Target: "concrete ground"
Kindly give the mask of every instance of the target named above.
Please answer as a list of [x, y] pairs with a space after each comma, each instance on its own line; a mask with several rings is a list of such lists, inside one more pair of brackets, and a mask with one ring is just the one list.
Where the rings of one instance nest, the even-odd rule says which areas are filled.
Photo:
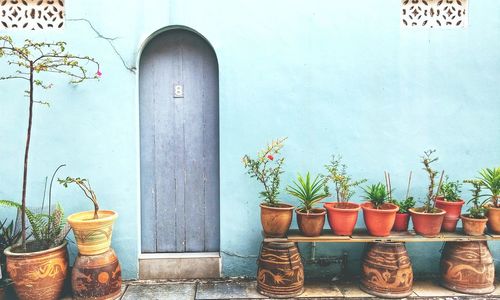
[[[256, 290], [256, 281], [251, 280], [231, 279], [226, 280], [219, 280], [207, 281], [203, 280], [195, 281], [178, 281], [174, 282], [164, 281], [133, 281], [124, 283], [124, 293], [120, 299], [125, 300], [148, 299], [156, 299], [160, 300], [169, 299], [177, 300], [210, 299], [269, 299], [259, 294]], [[326, 299], [349, 298], [359, 299], [366, 298], [373, 298], [373, 296], [365, 293], [359, 289], [357, 282], [341, 282], [337, 283], [323, 282], [306, 282], [304, 293], [297, 298], [302, 299]], [[496, 284], [496, 289], [491, 295], [476, 296], [457, 293], [446, 289], [438, 285], [432, 280], [421, 280], [415, 282], [413, 289], [414, 291], [410, 298], [444, 299], [487, 299], [496, 298], [500, 299], [500, 283]]]

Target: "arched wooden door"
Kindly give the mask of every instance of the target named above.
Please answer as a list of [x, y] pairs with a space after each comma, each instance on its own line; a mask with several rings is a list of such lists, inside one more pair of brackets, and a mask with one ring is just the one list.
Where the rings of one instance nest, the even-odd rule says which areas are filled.
[[195, 252], [219, 252], [220, 235], [219, 224], [219, 146], [218, 65], [215, 53], [207, 41], [194, 32], [181, 29], [173, 29], [160, 34], [154, 38], [146, 45], [140, 60], [140, 119], [141, 181], [141, 231], [142, 253]]

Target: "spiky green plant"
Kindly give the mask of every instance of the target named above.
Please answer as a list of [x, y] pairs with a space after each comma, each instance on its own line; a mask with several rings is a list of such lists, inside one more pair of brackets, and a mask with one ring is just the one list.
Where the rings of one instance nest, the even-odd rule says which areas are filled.
[[259, 152], [258, 153], [256, 158], [252, 158], [248, 155], [244, 155], [242, 159], [243, 164], [251, 178], [255, 178], [262, 183], [264, 190], [260, 192], [260, 197], [263, 198], [264, 204], [273, 207], [277, 207], [281, 204], [278, 198], [279, 193], [280, 177], [283, 172], [282, 170], [282, 166], [284, 162], [284, 158], [278, 158], [285, 141], [287, 137], [274, 140], [264, 149]]
[[328, 175], [324, 176], [325, 182], [331, 181], [335, 184], [336, 198], [337, 202], [342, 203], [347, 203], [354, 194], [353, 188], [367, 181], [363, 179], [355, 181], [347, 174], [347, 166], [341, 163], [342, 158], [341, 154], [337, 156], [333, 155], [332, 156], [330, 163], [324, 166], [328, 170]]
[[386, 186], [381, 183], [376, 183], [378, 184], [373, 184], [366, 187], [367, 188], [362, 188], [365, 193], [364, 199], [368, 200], [373, 204], [374, 208], [379, 209], [383, 204], [387, 202], [389, 198], [389, 194], [387, 191]]
[[462, 184], [457, 180], [458, 181], [450, 181], [448, 175], [447, 177], [446, 175], [445, 180], [437, 194], [440, 195], [444, 197], [445, 201], [455, 202], [460, 201], [460, 196]]
[[12, 282], [7, 278], [6, 265], [6, 258], [4, 254], [5, 249], [18, 243], [21, 237], [21, 233], [14, 225], [14, 221], [9, 222], [6, 218], [4, 221], [0, 222], [0, 264], [1, 272], [0, 281], [0, 288], [8, 285]]
[[[30, 224], [31, 234], [34, 239], [34, 241], [27, 244], [27, 252], [39, 251], [52, 248], [53, 247], [61, 245], [69, 231], [69, 227], [66, 224], [62, 207], [58, 203], [55, 209], [50, 214], [41, 212], [39, 213], [32, 212], [29, 208], [26, 208], [26, 215]], [[20, 203], [8, 200], [0, 200], [0, 206], [11, 207], [19, 210], [23, 209]]]
[[469, 214], [467, 215], [471, 218], [478, 219], [484, 219], [486, 214], [486, 208], [484, 207], [485, 203], [489, 201], [488, 198], [482, 201], [480, 200], [482, 195], [480, 195], [482, 187], [482, 181], [475, 179], [471, 180], [464, 180], [464, 183], [470, 183], [473, 187], [471, 190], [472, 194], [472, 198], [467, 202], [468, 204], [472, 203], [468, 210]]
[[481, 182], [481, 185], [486, 189], [490, 191], [486, 195], [490, 201], [492, 206], [497, 208], [500, 207], [500, 200], [499, 202], [500, 194], [500, 167], [495, 168], [486, 168], [482, 169], [479, 173], [480, 177], [476, 178]]
[[314, 206], [323, 199], [329, 196], [328, 189], [325, 181], [320, 178], [320, 175], [317, 175], [311, 182], [310, 174], [308, 171], [304, 180], [303, 176], [300, 174], [298, 174], [297, 181], [293, 181], [293, 186], [289, 186], [285, 189], [289, 194], [297, 198], [301, 203], [299, 210], [304, 213], [310, 213]]

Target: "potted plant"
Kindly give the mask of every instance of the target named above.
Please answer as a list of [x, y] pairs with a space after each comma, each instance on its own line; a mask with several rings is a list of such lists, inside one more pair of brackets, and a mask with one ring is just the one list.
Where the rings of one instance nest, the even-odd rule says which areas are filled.
[[464, 201], [460, 197], [461, 190], [460, 189], [462, 185], [459, 181], [450, 181], [446, 175], [445, 180], [440, 189], [436, 198], [436, 207], [442, 209], [446, 211], [443, 222], [442, 226], [442, 230], [446, 232], [453, 232], [456, 230], [456, 226], [461, 214], [462, 206], [464, 205]]
[[486, 209], [484, 205], [488, 200], [480, 201], [481, 195], [480, 196], [482, 184], [480, 180], [465, 180], [464, 183], [469, 183], [473, 185], [472, 194], [472, 198], [468, 202], [468, 204], [472, 202], [472, 206], [468, 208], [468, 213], [461, 216], [464, 232], [468, 235], [474, 236], [483, 235], [485, 230], [488, 219], [486, 216]]
[[352, 235], [352, 233], [356, 224], [360, 208], [359, 204], [349, 202], [350, 199], [354, 194], [353, 188], [365, 182], [365, 179], [354, 181], [347, 173], [347, 167], [345, 164], [341, 164], [342, 157], [333, 155], [330, 164], [324, 165], [328, 172], [329, 173], [325, 177], [327, 181], [331, 181], [334, 183], [336, 194], [336, 202], [328, 202], [324, 204], [324, 207], [327, 211], [328, 222], [334, 234], [341, 235]]
[[[410, 208], [409, 210], [412, 219], [415, 232], [423, 236], [430, 237], [436, 237], [440, 232], [443, 220], [446, 213], [444, 210], [435, 207], [435, 197], [434, 193], [435, 185], [435, 178], [438, 172], [433, 170], [431, 166], [432, 163], [438, 160], [438, 157], [433, 157], [435, 150], [425, 150], [421, 161], [424, 166], [424, 170], [426, 171], [429, 178], [428, 192], [425, 203], [422, 207], [414, 208]], [[437, 191], [441, 187], [444, 170], [441, 175]]]
[[409, 213], [409, 209], [414, 207], [415, 203], [414, 198], [410, 194], [410, 188], [412, 176], [412, 172], [410, 172], [406, 194], [404, 200], [399, 201], [392, 198], [392, 192], [390, 195], [391, 197], [390, 202], [395, 204], [400, 208], [396, 214], [396, 218], [392, 230], [395, 231], [407, 231], [408, 227], [410, 214]]
[[[13, 71], [10, 75], [0, 75], [0, 80], [21, 80], [27, 83], [27, 88], [23, 93], [28, 101], [28, 110], [26, 140], [24, 150], [21, 202], [19, 206], [21, 217], [21, 245], [5, 249], [5, 254], [7, 258], [7, 270], [12, 280], [18, 296], [22, 299], [38, 297], [43, 294], [45, 299], [54, 299], [58, 298], [60, 291], [51, 292], [47, 290], [52, 287], [45, 283], [40, 285], [40, 279], [47, 277], [42, 271], [47, 268], [35, 269], [41, 261], [41, 257], [56, 257], [60, 258], [59, 262], [55, 261], [50, 267], [59, 268], [52, 273], [51, 277], [57, 279], [66, 274], [66, 243], [63, 238], [61, 244], [47, 241], [40, 244], [27, 243], [27, 229], [26, 218], [28, 213], [26, 200], [28, 180], [29, 153], [33, 123], [34, 104], [48, 105], [48, 102], [40, 100], [36, 95], [37, 89], [50, 89], [53, 85], [40, 79], [42, 74], [62, 74], [70, 79], [70, 83], [77, 84], [89, 79], [96, 79], [100, 76], [99, 65], [94, 59], [87, 56], [79, 56], [71, 54], [66, 51], [66, 43], [62, 42], [49, 43], [43, 42], [34, 42], [28, 39], [22, 44], [15, 44], [11, 36], [0, 36], [0, 59], [5, 57], [7, 65], [13, 68], [1, 68], [2, 71], [6, 70]], [[52, 234], [56, 228], [49, 226], [60, 211], [56, 210], [52, 213], [44, 214], [44, 222], [50, 230], [45, 230], [48, 235]], [[97, 67], [97, 72], [90, 74], [84, 66], [90, 63]], [[39, 228], [44, 227], [31, 223], [33, 234]], [[43, 218], [32, 215], [32, 220], [37, 221]], [[47, 249], [38, 248], [43, 244], [51, 247]], [[62, 283], [55, 285], [62, 288]]]
[[243, 156], [242, 161], [250, 177], [255, 178], [263, 185], [264, 190], [259, 193], [263, 201], [260, 205], [261, 211], [261, 222], [265, 236], [274, 237], [282, 237], [286, 235], [292, 221], [294, 206], [289, 204], [283, 203], [278, 199], [280, 182], [280, 177], [283, 172], [282, 167], [285, 158], [278, 158], [281, 150], [284, 145], [285, 138], [274, 140], [263, 150], [258, 153], [256, 159], [246, 155]]
[[374, 236], [384, 237], [389, 235], [395, 221], [397, 211], [400, 210], [398, 206], [392, 203], [388, 203], [389, 197], [389, 193], [384, 185], [380, 183], [370, 185], [365, 188], [362, 188], [365, 193], [364, 199], [369, 201], [360, 205], [363, 210], [364, 221], [369, 233]]
[[327, 184], [325, 180], [321, 180], [319, 174], [311, 181], [309, 172], [307, 172], [305, 179], [299, 174], [296, 181], [292, 181], [294, 186], [288, 186], [286, 190], [289, 194], [297, 198], [301, 204], [296, 210], [297, 222], [301, 233], [306, 236], [319, 236], [324, 226], [326, 210], [323, 208], [315, 208], [314, 206], [324, 198], [329, 196]]
[[6, 219], [0, 223], [0, 300], [6, 299], [5, 294], [7, 287], [13, 282], [7, 277], [6, 264], [6, 258], [4, 254], [4, 250], [9, 247], [15, 245], [19, 241], [21, 236], [21, 232], [15, 229], [14, 222], [10, 220], [10, 224]]
[[76, 177], [78, 178], [68, 177], [64, 179], [58, 179], [58, 182], [67, 188], [69, 184], [75, 184], [81, 189], [85, 196], [92, 201], [95, 210], [78, 212], [68, 216], [68, 222], [71, 226], [73, 230], [79, 253], [83, 255], [97, 255], [105, 252], [109, 250], [111, 243], [113, 225], [118, 215], [115, 211], [109, 210], [100, 210], [96, 195], [87, 179]]
[[489, 203], [486, 205], [487, 209], [488, 225], [489, 230], [495, 234], [500, 234], [500, 167], [495, 168], [485, 168], [480, 171], [480, 177], [476, 178], [481, 182], [482, 187], [489, 191], [485, 196], [489, 199]]

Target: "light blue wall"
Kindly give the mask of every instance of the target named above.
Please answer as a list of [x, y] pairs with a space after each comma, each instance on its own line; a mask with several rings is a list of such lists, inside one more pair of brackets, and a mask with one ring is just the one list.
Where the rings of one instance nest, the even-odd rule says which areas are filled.
[[[390, 171], [396, 192], [403, 192], [408, 172], [414, 171], [413, 193], [418, 199], [425, 196], [426, 177], [418, 162], [423, 149], [436, 148], [440, 157], [437, 167], [445, 170], [452, 178], [463, 179], [474, 176], [478, 168], [499, 165], [500, 57], [500, 3], [495, 0], [469, 1], [469, 27], [465, 29], [401, 29], [399, 21], [400, 1], [193, 1], [109, 1], [70, 1], [66, 7], [67, 19], [87, 18], [103, 36], [118, 37], [113, 43], [127, 65], [135, 67], [144, 42], [153, 32], [172, 25], [187, 26], [200, 32], [213, 46], [218, 56], [220, 76], [221, 246], [223, 254], [223, 271], [226, 276], [254, 276], [256, 268], [255, 259], [261, 238], [257, 193], [261, 187], [245, 174], [239, 158], [245, 153], [254, 154], [271, 138], [289, 136], [284, 153], [287, 158], [283, 183], [287, 185], [297, 172], [320, 172], [332, 153], [342, 153], [355, 178], [365, 177], [371, 182], [383, 181], [383, 170]], [[113, 237], [113, 246], [117, 251], [126, 278], [136, 278], [139, 247], [139, 161], [137, 75], [127, 70], [107, 41], [102, 39], [83, 21], [67, 21], [64, 32], [32, 33], [0, 31], [0, 34], [12, 34], [19, 42], [26, 37], [36, 40], [66, 40], [72, 52], [93, 56], [101, 63], [103, 75], [100, 82], [87, 82], [75, 88], [60, 80], [44, 99], [51, 100], [51, 107], [36, 107], [30, 165], [28, 201], [33, 204], [41, 199], [44, 177], [62, 162], [69, 165], [59, 174], [89, 177], [104, 208], [115, 209], [120, 214]], [[22, 156], [27, 106], [22, 94], [23, 82], [0, 82], [0, 198], [19, 199], [22, 174]], [[408, 245], [417, 274], [437, 272], [440, 244]], [[69, 213], [92, 208], [76, 188], [65, 190], [57, 185], [53, 194]], [[337, 246], [320, 245], [319, 254], [335, 255], [346, 249], [350, 251], [350, 271], [357, 272], [362, 245], [343, 245]], [[490, 243], [496, 259], [500, 259], [500, 243]], [[311, 275], [332, 274], [335, 268], [305, 273]], [[308, 245], [300, 244], [305, 254], [309, 252]], [[294, 203], [288, 196], [283, 194], [282, 200]], [[0, 217], [8, 213], [3, 208]]]

